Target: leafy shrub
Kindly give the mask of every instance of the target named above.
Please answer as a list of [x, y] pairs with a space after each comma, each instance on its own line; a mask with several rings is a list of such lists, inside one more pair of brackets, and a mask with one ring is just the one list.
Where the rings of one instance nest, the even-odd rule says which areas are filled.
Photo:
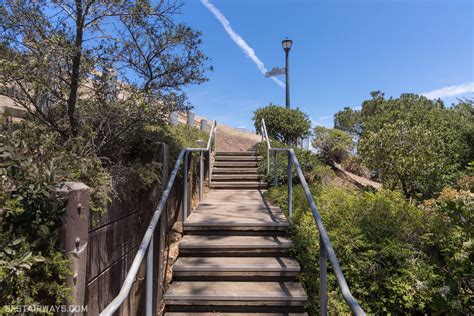
[[[435, 310], [444, 313], [473, 314], [474, 308], [472, 282], [474, 255], [474, 198], [471, 191], [459, 191], [449, 188], [445, 188], [436, 199], [425, 201], [424, 207], [430, 214], [433, 220], [429, 222], [430, 232], [426, 237], [427, 248], [433, 261], [437, 266], [437, 272], [443, 275], [443, 281], [432, 303]], [[474, 184], [471, 178], [470, 187]]]
[[351, 136], [345, 132], [337, 129], [333, 129], [327, 128], [320, 126], [315, 127], [313, 132], [314, 136], [312, 140], [312, 144], [318, 151], [318, 155], [326, 162], [330, 164], [334, 162], [340, 163], [348, 157], [354, 148], [354, 142]]
[[[330, 186], [313, 186], [311, 190], [352, 293], [365, 311], [371, 313], [418, 314], [447, 313], [469, 314], [473, 309], [471, 284], [473, 251], [472, 211], [473, 197], [467, 193], [449, 190], [423, 208], [418, 208], [406, 200], [400, 193], [386, 190], [375, 193], [370, 192], [360, 193]], [[313, 315], [318, 314], [319, 268], [319, 236], [302, 189], [298, 186], [293, 193], [293, 215], [291, 219], [291, 232], [295, 245], [295, 255], [302, 268], [301, 278], [309, 297], [309, 312]], [[333, 274], [330, 268], [328, 283], [330, 313], [350, 313], [340, 292]], [[269, 189], [269, 198], [284, 210], [287, 204], [286, 187]]]
[[269, 106], [258, 109], [254, 112], [253, 121], [257, 132], [262, 133], [262, 119], [264, 119], [268, 135], [271, 138], [289, 145], [296, 145], [298, 139], [306, 137], [310, 135], [311, 122], [307, 114], [299, 110], [298, 108], [294, 109], [289, 109], [281, 106], [270, 104]]
[[64, 139], [59, 133], [51, 130], [28, 118], [17, 124], [1, 124], [0, 162], [2, 166], [0, 200], [0, 302], [16, 305], [37, 304], [62, 304], [70, 294], [70, 290], [66, 287], [65, 279], [69, 272], [69, 261], [60, 248], [59, 240], [60, 218], [64, 208], [55, 191], [59, 183], [66, 181], [76, 181], [83, 182], [91, 188], [91, 210], [95, 213], [103, 212], [116, 188], [121, 183], [133, 188], [132, 193], [147, 189], [161, 181], [161, 157], [156, 157], [158, 146], [161, 142], [168, 142], [172, 161], [183, 147], [196, 146], [196, 139], [207, 140], [207, 135], [194, 128], [183, 125], [174, 127], [143, 122], [134, 129], [134, 135], [121, 135], [121, 149], [115, 156], [99, 157], [96, 147], [90, 138], [82, 137]]
[[[328, 184], [335, 176], [335, 174], [331, 168], [320, 161], [317, 156], [316, 156], [309, 151], [293, 147], [299, 163], [307, 182], [309, 183]], [[270, 155], [270, 173], [267, 175], [266, 145], [262, 142], [257, 149], [260, 156], [265, 157], [259, 164], [259, 173], [264, 175], [264, 179], [270, 184], [273, 184], [274, 170], [274, 157], [272, 153]], [[286, 184], [288, 179], [287, 165], [288, 163], [288, 155], [285, 153], [277, 153], [277, 178], [278, 184]], [[288, 146], [276, 141], [272, 141], [270, 145], [274, 148], [284, 148]], [[293, 164], [292, 175], [293, 184], [299, 183], [299, 179]]]
[[65, 255], [60, 250], [58, 235], [61, 224], [59, 220], [63, 208], [55, 193], [55, 187], [57, 179], [56, 169], [53, 162], [45, 160], [42, 151], [28, 146], [25, 141], [20, 141], [18, 130], [7, 136], [2, 135], [1, 157], [2, 165], [2, 187], [0, 199], [0, 301], [6, 304], [61, 304], [70, 294], [69, 290], [65, 285], [65, 278], [69, 273], [69, 263]]

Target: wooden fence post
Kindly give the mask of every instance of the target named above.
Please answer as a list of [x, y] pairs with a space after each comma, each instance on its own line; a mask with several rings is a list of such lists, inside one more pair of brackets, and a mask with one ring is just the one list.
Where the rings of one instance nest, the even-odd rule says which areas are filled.
[[187, 113], [187, 125], [192, 126], [190, 127], [195, 127], [195, 114], [191, 111]]
[[[61, 217], [62, 224], [61, 235], [62, 248], [69, 258], [71, 263], [71, 269], [72, 275], [66, 278], [66, 284], [71, 290], [71, 301], [67, 301], [67, 305], [86, 306], [86, 285], [87, 257], [89, 218], [89, 204], [90, 192], [89, 187], [82, 183], [76, 182], [65, 182], [57, 190], [61, 197], [67, 200], [65, 213]], [[86, 313], [75, 311], [73, 315], [82, 315]]]
[[169, 116], [170, 123], [173, 127], [174, 126], [178, 124], [178, 112], [174, 111], [170, 113], [170, 118]]
[[207, 127], [208, 123], [206, 119], [201, 119], [200, 124], [200, 130], [205, 131], [207, 130]]

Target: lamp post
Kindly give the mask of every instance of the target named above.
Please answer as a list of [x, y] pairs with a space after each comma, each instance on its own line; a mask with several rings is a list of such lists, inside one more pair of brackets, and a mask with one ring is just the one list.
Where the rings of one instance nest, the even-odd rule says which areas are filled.
[[292, 40], [289, 40], [287, 37], [286, 39], [282, 41], [282, 45], [285, 52], [286, 64], [285, 70], [286, 80], [286, 108], [290, 108], [290, 97], [289, 78], [289, 52], [291, 48], [292, 44]]

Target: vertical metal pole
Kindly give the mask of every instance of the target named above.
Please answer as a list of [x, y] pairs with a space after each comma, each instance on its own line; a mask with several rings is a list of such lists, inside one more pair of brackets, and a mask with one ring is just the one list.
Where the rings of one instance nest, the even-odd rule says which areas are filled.
[[201, 202], [203, 198], [204, 184], [204, 166], [203, 155], [203, 151], [201, 151], [200, 154], [200, 184], [199, 197], [199, 201]]
[[319, 292], [320, 300], [320, 315], [325, 316], [327, 315], [328, 293], [327, 295], [327, 252], [323, 241], [321, 237], [320, 238], [320, 288]]
[[273, 184], [275, 188], [278, 184], [278, 180], [277, 178], [278, 174], [277, 165], [278, 167], [277, 160], [277, 151], [274, 151], [274, 171]]
[[214, 129], [214, 150], [216, 154], [217, 152], [217, 141], [216, 131], [217, 127], [216, 129], [217, 122]]
[[154, 235], [152, 235], [150, 242], [148, 246], [147, 260], [146, 269], [146, 316], [152, 316], [153, 312], [153, 257], [154, 239]]
[[268, 145], [266, 146], [266, 150], [267, 166], [267, 175], [271, 174], [270, 173], [270, 151]]
[[286, 108], [290, 109], [290, 91], [289, 72], [289, 49], [285, 49], [286, 69], [285, 68], [286, 80]]
[[288, 214], [290, 218], [292, 214], [292, 161], [290, 152], [288, 152], [288, 165], [287, 169], [288, 179], [287, 178], [288, 186]]
[[184, 161], [183, 180], [183, 224], [186, 220], [188, 211], [188, 154], [189, 154], [186, 150], [184, 157]]
[[208, 152], [208, 169], [208, 182], [209, 188], [211, 187], [212, 179], [212, 167], [211, 160], [212, 152], [211, 147]]

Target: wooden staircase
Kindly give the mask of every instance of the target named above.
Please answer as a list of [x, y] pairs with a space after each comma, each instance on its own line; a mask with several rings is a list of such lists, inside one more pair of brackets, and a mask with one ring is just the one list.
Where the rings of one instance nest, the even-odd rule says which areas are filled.
[[217, 152], [216, 157], [212, 178], [212, 188], [217, 189], [263, 189], [267, 187], [267, 184], [261, 181], [257, 170], [258, 162], [263, 158], [255, 152]]
[[218, 153], [214, 172], [214, 188], [228, 190], [211, 190], [205, 199], [186, 220], [183, 226], [184, 236], [179, 246], [179, 257], [173, 269], [173, 282], [165, 295], [166, 315], [204, 315], [208, 313], [273, 315], [304, 314], [304, 307], [307, 301], [306, 293], [297, 279], [300, 269], [296, 260], [291, 257], [292, 242], [288, 238], [288, 221], [280, 209], [268, 204], [259, 189], [264, 185], [256, 180], [257, 170], [256, 165], [259, 158], [252, 152], [249, 153]]

